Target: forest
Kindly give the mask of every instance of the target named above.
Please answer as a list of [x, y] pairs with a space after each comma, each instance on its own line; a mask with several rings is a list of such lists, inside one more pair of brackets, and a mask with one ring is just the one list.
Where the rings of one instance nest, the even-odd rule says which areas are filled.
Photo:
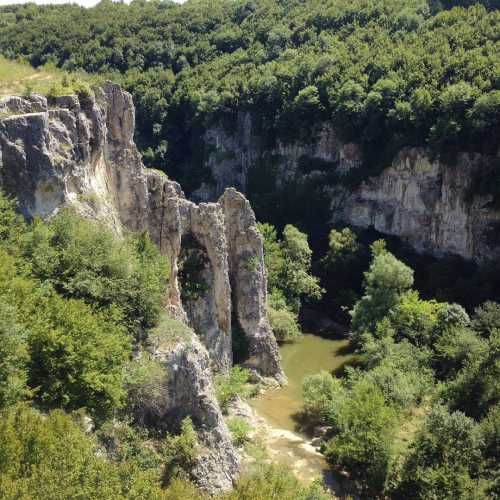
[[[28, 64], [37, 69], [44, 94], [87, 93], [104, 80], [117, 81], [132, 94], [136, 108], [136, 141], [146, 165], [179, 182], [188, 195], [206, 177], [204, 132], [214, 123], [230, 129], [240, 112], [249, 113], [269, 149], [277, 144], [310, 143], [320, 124], [330, 122], [342, 141], [360, 145], [363, 164], [340, 181], [352, 186], [383, 170], [401, 147], [418, 146], [451, 165], [459, 152], [482, 155], [483, 163], [472, 184], [473, 193], [492, 197], [488, 207], [500, 207], [500, 0], [189, 0], [181, 5], [168, 0], [133, 0], [128, 4], [103, 0], [96, 6], [23, 4], [0, 7], [0, 52], [8, 72]], [[216, 395], [236, 448], [252, 462], [230, 490], [211, 497], [198, 488], [191, 473], [201, 446], [195, 422], [186, 417], [177, 428], [166, 429], [146, 420], [143, 409], [167, 386], [165, 370], [146, 348], [147, 337], [158, 331], [175, 343], [189, 328], [165, 312], [170, 264], [147, 234], [126, 233], [120, 238], [104, 224], [84, 219], [69, 207], [47, 219], [24, 220], [17, 212], [16, 199], [0, 192], [0, 499], [113, 499], [326, 500], [331, 497], [319, 480], [304, 484], [290, 469], [270, 460], [246, 419], [228, 415], [232, 403], [252, 400], [263, 388], [240, 363], [248, 359], [247, 345], [237, 323], [233, 329], [234, 368], [214, 377]], [[280, 347], [298, 343], [308, 327], [326, 314], [331, 320], [324, 337], [345, 336], [353, 359], [339, 372], [321, 370], [304, 378], [300, 413], [294, 416], [308, 429], [323, 430], [318, 448], [336, 477], [348, 478], [350, 492], [364, 499], [500, 499], [500, 264], [497, 258], [478, 263], [453, 255], [437, 256], [421, 255], [396, 238], [365, 229], [329, 224], [322, 199], [287, 197], [271, 188], [250, 197], [262, 238], [267, 281], [267, 317]], [[198, 262], [180, 263], [181, 299], [196, 300], [207, 287], [196, 276]], [[251, 183], [266, 183], [257, 169]], [[34, 91], [28, 77], [23, 94]], [[17, 92], [20, 83], [12, 76], [11, 83]]]

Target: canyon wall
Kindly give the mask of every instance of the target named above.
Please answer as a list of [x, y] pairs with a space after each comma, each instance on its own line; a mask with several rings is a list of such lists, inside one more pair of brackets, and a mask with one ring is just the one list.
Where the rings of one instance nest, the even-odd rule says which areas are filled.
[[298, 187], [301, 181], [314, 180], [328, 201], [331, 223], [343, 223], [362, 228], [373, 228], [382, 233], [400, 237], [419, 252], [442, 256], [446, 254], [456, 254], [468, 259], [480, 260], [500, 256], [500, 242], [497, 236], [500, 232], [500, 210], [493, 207], [491, 197], [471, 193], [475, 176], [484, 164], [479, 154], [460, 153], [450, 165], [431, 157], [424, 148], [403, 148], [380, 174], [366, 179], [353, 188], [347, 188], [341, 178], [362, 168], [364, 159], [357, 144], [340, 142], [331, 124], [319, 124], [307, 142], [277, 143], [270, 148], [254, 128], [250, 113], [239, 113], [231, 130], [218, 125], [211, 126], [204, 135], [207, 153], [205, 167], [209, 170], [212, 181], [201, 185], [192, 195], [193, 200], [207, 200], [216, 197], [228, 186], [234, 186], [248, 194], [253, 176], [262, 176], [264, 171], [255, 172], [255, 166], [264, 164], [267, 157], [267, 171], [275, 185], [277, 198], [281, 188], [291, 182]]
[[[159, 172], [145, 169], [133, 139], [135, 120], [135, 112], [131, 97], [117, 85], [108, 83], [92, 95], [64, 96], [50, 100], [38, 95], [24, 98], [13, 96], [0, 99], [0, 185], [9, 194], [17, 196], [20, 211], [29, 219], [35, 216], [50, 217], [63, 207], [70, 206], [86, 217], [104, 221], [119, 235], [126, 231], [148, 231], [171, 265], [170, 287], [166, 294], [166, 306], [170, 315], [187, 323], [196, 334], [179, 342], [155, 347], [153, 352], [167, 368], [170, 387], [158, 418], [171, 421], [173, 415], [180, 419], [190, 414], [207, 451], [195, 471], [199, 483], [210, 492], [229, 488], [238, 470], [238, 460], [214, 394], [212, 371], [227, 371], [232, 364], [232, 319], [237, 317], [250, 346], [250, 365], [257, 376], [284, 382], [277, 345], [266, 316], [266, 290], [261, 237], [256, 229], [253, 211], [243, 195], [231, 189], [224, 192], [218, 202], [196, 205], [185, 198], [179, 185]], [[197, 293], [186, 296], [179, 278], [182, 273], [183, 260], [193, 250], [186, 242], [195, 242], [196, 255], [201, 255]], [[248, 261], [256, 264], [249, 268]]]

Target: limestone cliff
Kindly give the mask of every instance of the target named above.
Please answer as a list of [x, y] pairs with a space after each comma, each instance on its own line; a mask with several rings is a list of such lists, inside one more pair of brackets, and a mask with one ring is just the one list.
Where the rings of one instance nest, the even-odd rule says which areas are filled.
[[[0, 184], [5, 191], [16, 196], [22, 213], [29, 218], [38, 215], [49, 217], [65, 206], [71, 206], [87, 217], [104, 220], [119, 234], [125, 231], [148, 231], [171, 264], [170, 288], [166, 294], [169, 313], [188, 323], [197, 335], [167, 348], [157, 348], [154, 352], [168, 370], [169, 388], [161, 418], [170, 419], [191, 415], [207, 451], [197, 470], [198, 482], [211, 491], [228, 488], [238, 468], [238, 461], [214, 395], [211, 369], [225, 371], [232, 365], [232, 317], [237, 317], [250, 344], [252, 366], [260, 376], [283, 380], [278, 349], [266, 317], [266, 295], [262, 243], [251, 207], [243, 196], [229, 189], [218, 203], [195, 204], [185, 199], [180, 186], [161, 173], [145, 169], [134, 141], [134, 108], [131, 97], [117, 85], [107, 83], [93, 95], [65, 96], [49, 101], [38, 94], [25, 98], [12, 96], [0, 99]], [[183, 269], [194, 257], [197, 267], [195, 294], [182, 281]]]
[[500, 232], [500, 211], [492, 206], [490, 197], [470, 196], [470, 190], [475, 174], [481, 167], [482, 159], [480, 155], [461, 153], [451, 165], [431, 158], [423, 148], [403, 148], [380, 175], [370, 178], [354, 189], [346, 189], [338, 179], [362, 166], [363, 160], [360, 148], [354, 143], [343, 144], [337, 137], [331, 124], [319, 124], [308, 143], [295, 142], [286, 144], [278, 142], [271, 149], [254, 129], [251, 114], [239, 113], [233, 130], [215, 125], [209, 128], [204, 136], [208, 153], [205, 164], [214, 181], [202, 185], [193, 194], [193, 199], [204, 200], [216, 197], [228, 186], [234, 186], [246, 193], [253, 175], [263, 175], [252, 170], [257, 165], [262, 164], [265, 157], [273, 159], [266, 175], [273, 175], [277, 192], [288, 182], [316, 178], [330, 205], [330, 218], [332, 222], [341, 222], [363, 228], [372, 227], [383, 233], [400, 237], [412, 245], [417, 251], [440, 255], [450, 253], [477, 260], [500, 255], [500, 242], [492, 236]]

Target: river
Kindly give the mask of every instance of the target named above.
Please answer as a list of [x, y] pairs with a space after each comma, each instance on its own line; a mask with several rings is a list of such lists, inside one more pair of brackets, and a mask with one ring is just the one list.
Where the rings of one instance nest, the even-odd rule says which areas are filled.
[[273, 461], [281, 463], [292, 468], [299, 479], [309, 481], [317, 477], [322, 477], [331, 490], [338, 495], [341, 489], [339, 483], [333, 475], [324, 458], [311, 443], [311, 437], [302, 431], [298, 419], [303, 402], [301, 387], [304, 377], [324, 370], [337, 375], [344, 367], [356, 360], [348, 340], [323, 337], [304, 333], [298, 341], [281, 346], [282, 365], [288, 380], [288, 385], [279, 389], [270, 389], [252, 400], [251, 404], [256, 414], [266, 423], [265, 439], [268, 450]]
[[271, 424], [279, 428], [297, 432], [300, 430], [297, 419], [303, 403], [302, 392], [301, 388], [303, 379], [307, 376], [324, 370], [334, 374], [339, 373], [344, 366], [352, 362], [354, 358], [347, 339], [334, 339], [311, 334], [303, 334], [300, 339], [292, 343], [285, 344], [280, 348], [283, 369], [288, 379], [288, 385], [281, 389], [275, 390], [269, 390], [252, 401], [252, 405], [259, 415], [263, 417]]

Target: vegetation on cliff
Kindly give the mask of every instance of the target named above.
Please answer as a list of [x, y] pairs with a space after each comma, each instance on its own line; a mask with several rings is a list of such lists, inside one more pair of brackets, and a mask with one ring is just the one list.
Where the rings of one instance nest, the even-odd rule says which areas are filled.
[[[49, 221], [35, 220], [27, 224], [15, 211], [15, 202], [0, 194], [0, 496], [5, 499], [24, 498], [55, 499], [77, 498], [194, 500], [208, 497], [191, 483], [191, 470], [201, 449], [196, 429], [188, 417], [175, 433], [166, 432], [157, 421], [154, 425], [145, 418], [145, 408], [151, 408], [152, 400], [167, 393], [165, 368], [143, 349], [144, 337], [167, 333], [174, 339], [184, 338], [187, 327], [161, 313], [168, 276], [168, 265], [145, 233], [118, 238], [104, 225], [83, 219], [69, 209], [63, 209]], [[240, 479], [233, 492], [216, 496], [221, 499], [247, 499], [298, 498], [321, 500], [328, 498], [320, 486], [302, 486], [289, 471], [258, 463], [248, 474]], [[222, 404], [246, 390], [247, 372], [236, 367], [227, 377], [221, 376], [217, 385]], [[244, 439], [244, 428], [235, 425], [235, 439]]]

